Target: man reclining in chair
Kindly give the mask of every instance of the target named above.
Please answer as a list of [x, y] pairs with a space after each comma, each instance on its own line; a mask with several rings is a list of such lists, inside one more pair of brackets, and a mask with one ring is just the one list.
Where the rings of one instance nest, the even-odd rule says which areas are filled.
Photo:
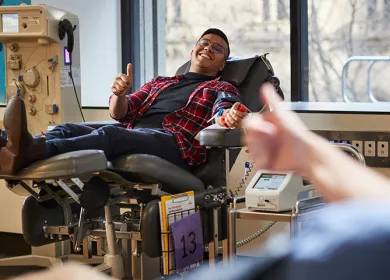
[[[226, 118], [226, 122], [229, 127], [238, 127], [247, 113], [237, 110], [240, 102], [238, 89], [229, 83], [221, 79], [218, 74], [224, 67], [230, 52], [228, 40], [225, 34], [217, 29], [208, 29], [200, 38], [191, 52], [191, 67], [188, 74], [171, 77], [157, 77], [146, 84], [133, 94], [125, 95], [132, 85], [132, 67], [130, 63], [127, 68], [127, 75], [121, 74], [116, 77], [112, 86], [113, 93], [110, 97], [109, 110], [112, 118], [120, 122], [123, 127], [110, 125], [95, 129], [79, 124], [65, 124], [57, 126], [44, 136], [32, 137], [28, 132], [24, 101], [18, 96], [12, 97], [7, 106], [3, 120], [8, 139], [2, 139], [1, 143], [0, 160], [1, 172], [5, 174], [11, 174], [35, 161], [71, 151], [93, 149], [102, 150], [109, 159], [125, 154], [148, 154], [160, 157], [182, 168], [189, 170], [194, 166], [204, 163], [206, 159], [206, 151], [195, 139], [196, 134], [209, 125], [208, 120], [222, 108]], [[220, 124], [220, 117], [215, 120]]]

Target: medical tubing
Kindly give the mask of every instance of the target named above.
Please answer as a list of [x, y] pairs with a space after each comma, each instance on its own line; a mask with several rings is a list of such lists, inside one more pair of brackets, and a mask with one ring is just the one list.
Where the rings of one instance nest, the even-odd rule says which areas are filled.
[[77, 93], [76, 87], [74, 82], [72, 70], [72, 62], [71, 53], [69, 53], [70, 58], [70, 62], [71, 61], [69, 66], [70, 66], [68, 74], [72, 82], [75, 95], [78, 105], [83, 122], [85, 122], [84, 113], [83, 115], [82, 107], [79, 100]]
[[[274, 221], [269, 223], [268, 224], [253, 234], [240, 241], [236, 242], [236, 248], [242, 247], [242, 246], [246, 245], [255, 240], [266, 232], [274, 226], [274, 225], [278, 222]], [[223, 252], [223, 247], [221, 246], [218, 247], [218, 251], [219, 253]], [[207, 246], [205, 246], [205, 251], [207, 252], [209, 251], [209, 247]]]
[[239, 195], [239, 191], [245, 186], [246, 188], [246, 182], [249, 176], [252, 171], [253, 165], [253, 163], [247, 162], [245, 162], [245, 167], [244, 176], [241, 180], [238, 186], [234, 192], [235, 196], [237, 196]]
[[244, 239], [243, 240], [236, 243], [236, 247], [238, 248], [250, 243], [251, 242], [255, 240], [266, 232], [273, 227], [276, 223], [276, 221], [274, 221], [269, 223], [258, 231]]

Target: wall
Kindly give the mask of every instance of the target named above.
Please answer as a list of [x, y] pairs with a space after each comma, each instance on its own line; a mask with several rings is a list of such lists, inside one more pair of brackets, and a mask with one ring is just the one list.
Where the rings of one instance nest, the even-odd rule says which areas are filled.
[[32, 0], [31, 4], [43, 4], [62, 9], [77, 15], [79, 19], [81, 58], [81, 73], [82, 81], [81, 86], [82, 106], [107, 107], [110, 90], [114, 77], [121, 71], [121, 31], [120, 0], [114, 0], [85, 1], [75, 0]]

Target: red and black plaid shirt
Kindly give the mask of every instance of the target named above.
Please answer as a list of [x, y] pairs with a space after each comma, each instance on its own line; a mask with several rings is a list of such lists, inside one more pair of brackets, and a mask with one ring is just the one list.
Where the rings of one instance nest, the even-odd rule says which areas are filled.
[[[206, 122], [221, 108], [230, 108], [234, 102], [223, 99], [217, 98], [221, 93], [230, 95], [239, 99], [240, 94], [237, 88], [220, 78], [204, 82], [198, 86], [190, 96], [186, 106], [166, 116], [162, 123], [163, 128], [175, 135], [182, 157], [187, 160], [190, 165], [197, 165], [205, 162], [206, 158], [206, 149], [198, 144], [200, 143], [194, 138], [200, 131], [211, 124]], [[127, 115], [122, 119], [118, 120], [121, 124], [129, 129], [133, 127], [134, 121], [145, 113], [160, 93], [168, 87], [177, 83], [183, 78], [183, 74], [172, 77], [158, 77], [147, 83], [136, 92], [126, 96], [129, 106]]]

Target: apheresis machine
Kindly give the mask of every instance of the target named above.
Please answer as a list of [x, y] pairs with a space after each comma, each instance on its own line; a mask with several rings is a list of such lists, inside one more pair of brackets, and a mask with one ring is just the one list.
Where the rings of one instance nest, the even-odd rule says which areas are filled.
[[68, 122], [79, 122], [84, 120], [80, 104], [81, 80], [80, 71], [79, 19], [73, 14], [51, 7], [43, 5], [30, 6], [26, 5], [1, 7], [0, 22], [0, 42], [4, 43], [6, 78], [6, 102], [13, 96], [18, 95], [25, 101], [29, 130], [32, 135], [36, 135], [46, 131], [48, 126]]

